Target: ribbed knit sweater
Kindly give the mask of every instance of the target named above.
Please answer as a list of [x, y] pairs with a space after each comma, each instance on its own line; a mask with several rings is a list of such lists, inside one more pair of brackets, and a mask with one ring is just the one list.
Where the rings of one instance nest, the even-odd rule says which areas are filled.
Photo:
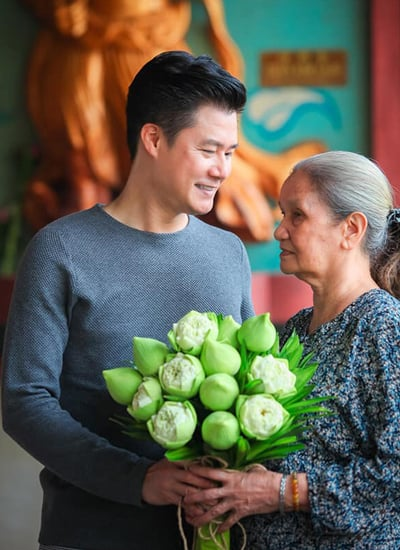
[[191, 217], [185, 229], [175, 233], [161, 234], [139, 231], [118, 222], [97, 205], [91, 209], [60, 218], [38, 232], [28, 246], [18, 270], [6, 331], [3, 355], [3, 422], [5, 430], [29, 453], [45, 466], [40, 476], [44, 493], [40, 543], [92, 550], [178, 550], [181, 546], [175, 507], [169, 506], [148, 506], [141, 503], [142, 482], [148, 465], [163, 456], [163, 449], [154, 443], [134, 440], [122, 434], [118, 426], [109, 420], [112, 415], [124, 410], [109, 397], [102, 374], [102, 370], [119, 366], [132, 359], [132, 339], [134, 335], [152, 337], [167, 342], [167, 333], [175, 322], [190, 310], [209, 311], [232, 315], [239, 322], [254, 314], [251, 301], [250, 268], [245, 248], [237, 236]]

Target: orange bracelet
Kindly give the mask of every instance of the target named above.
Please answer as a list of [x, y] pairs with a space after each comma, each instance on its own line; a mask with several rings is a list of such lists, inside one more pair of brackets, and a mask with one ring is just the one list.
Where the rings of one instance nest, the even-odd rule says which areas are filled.
[[292, 482], [292, 495], [293, 511], [298, 513], [299, 509], [299, 491], [297, 474], [298, 473], [294, 472], [291, 474]]

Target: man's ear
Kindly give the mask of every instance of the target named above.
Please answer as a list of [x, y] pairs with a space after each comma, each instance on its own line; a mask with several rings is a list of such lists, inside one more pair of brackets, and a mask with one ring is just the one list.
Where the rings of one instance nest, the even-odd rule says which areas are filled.
[[151, 123], [147, 123], [143, 125], [140, 133], [140, 137], [144, 147], [148, 154], [155, 156], [159, 153], [158, 152], [160, 141], [160, 137], [161, 131], [159, 126], [155, 124]]
[[344, 222], [343, 231], [343, 247], [347, 249], [351, 249], [358, 245], [363, 239], [367, 229], [368, 225], [368, 221], [366, 217], [363, 213], [359, 212], [354, 212], [347, 216]]

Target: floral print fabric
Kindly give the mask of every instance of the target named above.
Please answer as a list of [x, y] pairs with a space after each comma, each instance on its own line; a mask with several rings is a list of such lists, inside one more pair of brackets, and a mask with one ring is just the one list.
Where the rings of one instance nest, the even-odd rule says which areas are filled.
[[333, 414], [319, 419], [313, 418], [309, 430], [305, 436], [306, 449], [288, 456], [284, 461], [265, 464], [269, 468], [289, 474], [292, 471], [307, 472], [311, 513], [293, 513], [252, 516], [243, 520], [247, 535], [247, 548], [252, 550], [321, 549], [387, 550], [400, 548], [400, 302], [384, 291], [377, 289], [362, 295], [333, 320], [323, 325], [312, 334], [307, 334], [312, 312], [311, 308], [303, 310], [290, 319], [282, 330], [281, 338], [282, 344], [295, 328], [305, 346], [305, 352], [313, 352], [319, 366], [313, 378], [316, 395], [334, 395], [335, 399], [325, 402]]

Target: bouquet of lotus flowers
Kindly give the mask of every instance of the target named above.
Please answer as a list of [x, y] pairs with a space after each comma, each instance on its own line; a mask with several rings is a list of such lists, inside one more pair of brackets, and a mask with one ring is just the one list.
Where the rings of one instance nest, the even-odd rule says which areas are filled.
[[[127, 415], [114, 418], [126, 434], [135, 438], [151, 438], [166, 449], [165, 456], [172, 461], [215, 459], [228, 468], [242, 469], [267, 460], [281, 458], [304, 447], [301, 438], [311, 414], [325, 414], [329, 411], [320, 404], [328, 397], [309, 397], [314, 387], [310, 381], [317, 367], [310, 354], [303, 356], [303, 348], [295, 331], [281, 348], [279, 336], [268, 312], [249, 318], [240, 325], [230, 316], [207, 312], [190, 311], [173, 325], [167, 336], [169, 344], [150, 338], [133, 336], [133, 359], [131, 365], [103, 371], [106, 384], [111, 397], [126, 408]], [[217, 533], [217, 526], [211, 524], [196, 531], [194, 550], [229, 549], [230, 533]]]

